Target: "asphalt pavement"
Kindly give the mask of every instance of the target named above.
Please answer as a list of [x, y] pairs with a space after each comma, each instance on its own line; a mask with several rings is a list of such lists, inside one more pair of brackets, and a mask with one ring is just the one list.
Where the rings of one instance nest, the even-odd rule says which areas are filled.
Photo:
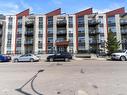
[[0, 95], [127, 95], [127, 61], [124, 62], [120, 61], [115, 61], [95, 60], [73, 60], [70, 62], [47, 62], [43, 61], [39, 62], [35, 62], [31, 63], [32, 62], [28, 62], [10, 63], [12, 62], [6, 63], [1, 63], [0, 66]]

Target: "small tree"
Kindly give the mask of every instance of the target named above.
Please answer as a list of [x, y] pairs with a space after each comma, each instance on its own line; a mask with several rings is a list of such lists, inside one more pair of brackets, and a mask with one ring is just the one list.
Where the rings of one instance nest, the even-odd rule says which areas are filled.
[[118, 41], [117, 40], [116, 36], [115, 36], [111, 30], [111, 28], [108, 33], [108, 39], [107, 37], [106, 47], [108, 51], [109, 54], [113, 53], [118, 50], [120, 46], [120, 42]]

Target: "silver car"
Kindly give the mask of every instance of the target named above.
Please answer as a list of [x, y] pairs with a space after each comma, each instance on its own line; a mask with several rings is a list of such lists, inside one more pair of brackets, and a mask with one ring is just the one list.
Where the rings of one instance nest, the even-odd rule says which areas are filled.
[[32, 54], [26, 54], [18, 56], [17, 56], [13, 58], [13, 61], [16, 62], [27, 62], [25, 61], [29, 62], [27, 61], [31, 62], [38, 61], [40, 60], [36, 55]]

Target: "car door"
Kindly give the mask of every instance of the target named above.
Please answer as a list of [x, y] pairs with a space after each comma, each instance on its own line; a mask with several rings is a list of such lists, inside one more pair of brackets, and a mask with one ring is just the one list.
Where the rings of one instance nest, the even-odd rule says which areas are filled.
[[58, 54], [58, 57], [56, 57], [60, 60], [64, 60], [64, 58], [63, 54]]
[[55, 54], [54, 56], [54, 60], [60, 60], [60, 54]]
[[127, 60], [127, 50], [125, 53], [126, 58]]
[[23, 55], [22, 54], [19, 58], [19, 61], [27, 61], [27, 54]]
[[18, 57], [19, 62], [20, 61], [23, 61], [25, 56], [26, 55], [22, 55]]

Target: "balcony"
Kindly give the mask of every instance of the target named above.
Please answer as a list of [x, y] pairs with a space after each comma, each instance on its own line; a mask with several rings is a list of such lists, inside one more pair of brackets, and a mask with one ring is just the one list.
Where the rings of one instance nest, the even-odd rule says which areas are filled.
[[121, 19], [120, 21], [120, 25], [123, 26], [127, 25], [127, 20], [125, 19]]
[[22, 37], [22, 33], [18, 32], [16, 33], [16, 37]]
[[2, 31], [0, 31], [0, 38], [2, 35]]
[[99, 24], [100, 23], [96, 20], [89, 20], [88, 23], [89, 26], [95, 26]]
[[57, 31], [57, 36], [66, 36], [67, 32], [66, 34], [66, 31]]
[[53, 44], [53, 40], [48, 40], [48, 43], [46, 44]]
[[27, 46], [33, 46], [33, 40], [29, 40], [31, 41], [25, 41], [24, 45]]
[[122, 40], [122, 44], [127, 45], [127, 40]]
[[4, 26], [3, 25], [3, 22], [1, 20], [0, 22], [0, 27]]
[[57, 27], [66, 27], [66, 19], [64, 18], [60, 19], [57, 19]]
[[34, 21], [32, 20], [28, 20], [25, 22], [25, 26], [28, 27], [34, 27]]
[[25, 31], [25, 36], [31, 36], [29, 37], [33, 36], [33, 31], [27, 31], [26, 33]]
[[97, 45], [101, 44], [101, 41], [99, 40], [90, 40], [89, 43], [91, 45]]
[[121, 34], [123, 35], [127, 35], [127, 30], [121, 30]]
[[99, 32], [95, 30], [89, 30], [89, 35], [96, 35], [100, 33], [101, 32]]
[[63, 40], [57, 40], [56, 42], [56, 46], [68, 46], [69, 45], [69, 41]]

